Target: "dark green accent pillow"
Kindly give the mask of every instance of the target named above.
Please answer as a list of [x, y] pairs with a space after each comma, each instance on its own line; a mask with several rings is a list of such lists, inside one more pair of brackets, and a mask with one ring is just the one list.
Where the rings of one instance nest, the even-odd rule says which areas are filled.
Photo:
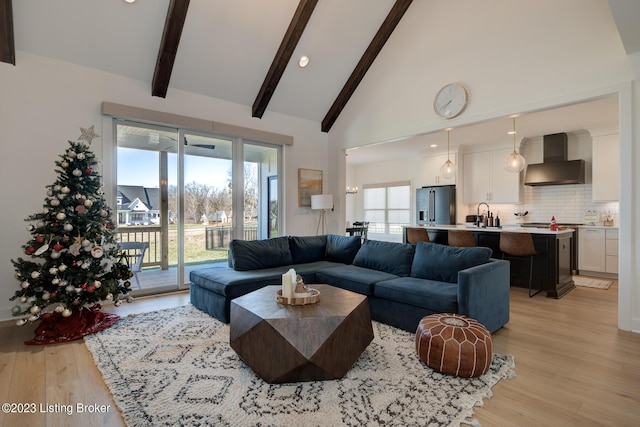
[[415, 249], [413, 245], [409, 244], [387, 242], [370, 240], [364, 243], [354, 258], [353, 264], [357, 266], [378, 270], [399, 276], [409, 276], [411, 270]]
[[323, 235], [319, 236], [289, 236], [289, 247], [294, 264], [310, 263], [312, 262], [324, 260], [327, 240], [327, 236]]
[[428, 242], [417, 242], [415, 253], [411, 270], [411, 276], [426, 279], [453, 283], [457, 283], [458, 272], [471, 267], [489, 262], [492, 252], [491, 248], [481, 247], [454, 247]]
[[358, 236], [343, 236], [330, 234], [326, 236], [327, 240], [325, 255], [325, 260], [333, 262], [337, 262], [347, 264], [352, 264], [353, 260], [361, 246], [361, 238]]
[[230, 248], [229, 252], [234, 270], [241, 271], [245, 271], [291, 265], [293, 263], [288, 241], [288, 237], [278, 237], [273, 239], [248, 241], [240, 240], [232, 240], [230, 243]]

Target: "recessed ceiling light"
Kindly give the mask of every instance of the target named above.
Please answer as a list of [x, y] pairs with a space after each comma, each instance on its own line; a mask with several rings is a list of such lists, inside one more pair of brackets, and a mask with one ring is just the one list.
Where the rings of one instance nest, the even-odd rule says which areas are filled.
[[310, 60], [308, 56], [302, 55], [299, 60], [299, 65], [301, 68], [305, 68], [309, 63]]
[[126, 3], [131, 4], [135, 2], [137, 0], [124, 0]]
[[436, 148], [438, 145], [439, 144], [430, 144], [430, 148]]

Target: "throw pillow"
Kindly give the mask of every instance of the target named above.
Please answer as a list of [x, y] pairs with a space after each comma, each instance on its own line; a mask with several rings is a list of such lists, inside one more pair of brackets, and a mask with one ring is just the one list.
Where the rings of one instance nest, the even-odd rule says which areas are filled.
[[415, 249], [413, 245], [409, 244], [398, 243], [369, 240], [362, 246], [353, 260], [353, 264], [357, 266], [378, 270], [399, 276], [409, 276], [411, 270]]
[[325, 254], [325, 259], [328, 261], [337, 262], [347, 264], [351, 264], [361, 246], [361, 238], [358, 236], [343, 236], [330, 234], [326, 236], [327, 238], [327, 242]]
[[455, 283], [457, 282], [458, 271], [489, 262], [492, 252], [491, 248], [481, 247], [452, 247], [444, 245], [427, 242], [419, 242], [416, 246], [415, 254], [411, 270], [411, 276], [425, 279]]
[[319, 236], [289, 236], [289, 247], [294, 264], [308, 263], [323, 260], [325, 255], [327, 239], [327, 236], [323, 235]]
[[232, 240], [230, 243], [230, 255], [233, 259], [231, 264], [236, 271], [243, 271], [261, 269], [281, 266], [292, 265], [292, 260], [287, 237], [278, 237], [273, 239], [248, 241], [238, 240]]

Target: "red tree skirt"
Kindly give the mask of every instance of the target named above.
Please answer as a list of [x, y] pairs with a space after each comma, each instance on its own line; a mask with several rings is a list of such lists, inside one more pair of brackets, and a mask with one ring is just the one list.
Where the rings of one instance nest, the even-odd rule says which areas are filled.
[[115, 314], [101, 312], [101, 304], [96, 304], [90, 308], [84, 307], [74, 310], [70, 317], [63, 317], [60, 313], [54, 312], [42, 317], [39, 325], [35, 331], [35, 337], [31, 340], [24, 342], [28, 345], [32, 345], [53, 344], [76, 340], [85, 336], [108, 328], [115, 324], [121, 317]]

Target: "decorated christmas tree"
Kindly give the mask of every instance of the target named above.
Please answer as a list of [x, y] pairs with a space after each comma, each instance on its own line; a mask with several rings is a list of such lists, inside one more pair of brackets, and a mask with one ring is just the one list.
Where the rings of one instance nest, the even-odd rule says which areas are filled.
[[16, 271], [15, 276], [20, 283], [19, 288], [11, 299], [20, 302], [11, 311], [16, 316], [22, 316], [16, 323], [22, 326], [29, 321], [42, 320], [36, 331], [36, 337], [27, 344], [42, 344], [72, 340], [111, 326], [120, 318], [116, 315], [101, 312], [100, 301], [111, 300], [118, 306], [123, 300], [132, 301], [129, 291], [131, 272], [117, 245], [111, 210], [104, 198], [101, 176], [97, 170], [95, 156], [89, 146], [94, 138], [98, 137], [92, 126], [87, 129], [82, 128], [78, 142], [69, 141], [69, 147], [55, 163], [58, 177], [54, 183], [46, 186], [47, 190], [42, 212], [29, 216], [27, 230], [32, 237], [23, 247], [27, 259], [12, 260]]

